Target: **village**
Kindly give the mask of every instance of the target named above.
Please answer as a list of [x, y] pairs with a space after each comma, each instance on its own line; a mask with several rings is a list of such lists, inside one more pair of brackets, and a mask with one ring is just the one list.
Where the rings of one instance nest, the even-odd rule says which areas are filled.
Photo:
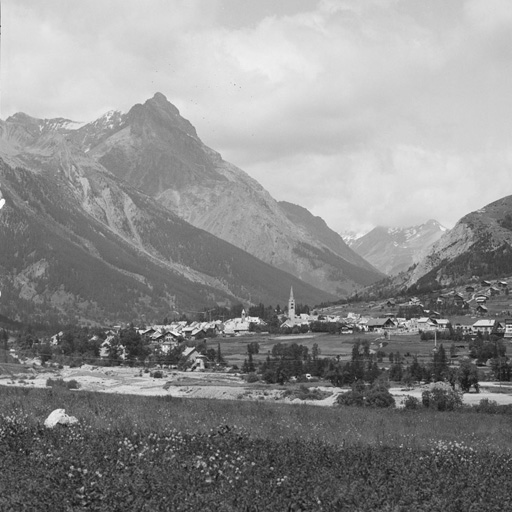
[[[214, 365], [213, 349], [229, 347], [236, 338], [243, 345], [250, 342], [252, 338], [266, 336], [267, 345], [305, 340], [316, 334], [328, 333], [352, 339], [369, 334], [385, 339], [415, 336], [423, 340], [461, 340], [477, 336], [493, 336], [507, 340], [512, 339], [512, 315], [504, 308], [508, 306], [508, 281], [500, 280], [495, 282], [481, 281], [478, 286], [470, 285], [427, 299], [438, 309], [427, 309], [419, 297], [410, 297], [406, 302], [399, 302], [393, 299], [363, 303], [346, 304], [313, 310], [309, 313], [296, 313], [296, 304], [293, 289], [291, 289], [287, 307], [283, 313], [278, 316], [279, 322], [272, 326], [265, 320], [257, 316], [249, 316], [243, 308], [240, 317], [223, 320], [201, 321], [177, 321], [134, 328], [145, 346], [147, 358], [138, 362], [168, 363], [168, 356], [173, 353], [187, 369], [199, 371]], [[105, 329], [103, 336], [95, 334], [91, 341], [99, 344], [98, 359], [106, 362], [115, 358], [121, 362], [131, 359], [126, 348], [119, 339], [120, 325]], [[47, 341], [56, 353], [64, 332], [59, 332]], [[443, 311], [457, 312], [457, 314], [443, 315]], [[210, 358], [205, 351], [204, 347], [210, 347]], [[324, 336], [317, 340], [321, 347]]]

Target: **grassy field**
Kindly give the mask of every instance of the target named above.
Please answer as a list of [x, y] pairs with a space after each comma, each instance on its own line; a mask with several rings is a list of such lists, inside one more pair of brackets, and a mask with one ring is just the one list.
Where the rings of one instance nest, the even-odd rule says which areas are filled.
[[[303, 405], [117, 396], [56, 389], [38, 390], [0, 387], [0, 510], [26, 511], [113, 511], [206, 510], [219, 511], [303, 510], [314, 511], [472, 511], [509, 510], [512, 505], [512, 424], [506, 415], [489, 415], [468, 411], [445, 413], [430, 411], [371, 410], [366, 408], [322, 408]], [[58, 407], [79, 419], [78, 426], [45, 429], [42, 424], [47, 415]]]
[[[335, 357], [340, 356], [341, 361], [350, 359], [353, 345], [356, 340], [366, 340], [377, 345], [381, 342], [387, 343], [382, 349], [386, 354], [399, 352], [403, 355], [417, 356], [420, 361], [430, 360], [435, 345], [433, 340], [427, 341], [421, 341], [419, 334], [412, 334], [404, 335], [392, 334], [388, 340], [384, 340], [381, 334], [367, 333], [359, 333], [344, 335], [334, 335], [322, 333], [309, 333], [304, 335], [280, 335], [272, 336], [267, 334], [261, 335], [257, 334], [227, 338], [215, 338], [208, 342], [211, 347], [216, 347], [216, 343], [220, 343], [222, 353], [228, 364], [242, 365], [247, 356], [247, 345], [252, 342], [257, 342], [260, 346], [260, 353], [254, 357], [254, 361], [263, 361], [276, 343], [288, 344], [295, 343], [306, 346], [311, 350], [315, 342], [320, 349], [322, 357]], [[458, 349], [458, 356], [467, 354], [467, 344], [465, 349]], [[444, 342], [444, 346], [448, 354], [451, 342]]]

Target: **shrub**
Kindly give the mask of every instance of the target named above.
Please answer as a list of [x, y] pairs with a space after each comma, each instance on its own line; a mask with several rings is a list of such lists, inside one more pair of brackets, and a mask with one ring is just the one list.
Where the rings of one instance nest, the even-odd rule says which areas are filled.
[[395, 407], [395, 400], [392, 394], [388, 390], [382, 389], [370, 389], [370, 391], [366, 394], [365, 398], [364, 405], [371, 407], [380, 407], [378, 408]]
[[81, 388], [79, 382], [74, 379], [73, 379], [69, 381], [65, 381], [61, 378], [57, 379], [48, 378], [46, 382], [46, 386], [49, 387], [60, 387], [70, 389], [77, 389]]
[[413, 396], [410, 395], [405, 398], [404, 403], [404, 408], [410, 410], [414, 410], [420, 407], [420, 403], [419, 399]]
[[71, 380], [66, 382], [66, 387], [69, 389], [79, 389], [80, 387], [80, 386], [79, 382], [74, 379]]
[[496, 401], [488, 399], [489, 398], [483, 398], [485, 399], [481, 399], [477, 407], [478, 412], [489, 414], [498, 414], [500, 411], [500, 407]]
[[258, 375], [254, 372], [251, 372], [247, 374], [246, 379], [247, 382], [250, 383], [258, 382], [260, 380]]
[[454, 390], [447, 384], [438, 382], [433, 385], [430, 390], [425, 390], [422, 394], [422, 402], [424, 406], [428, 408], [430, 407], [438, 410], [439, 411], [451, 411], [461, 406], [462, 406], [462, 394]]
[[294, 399], [297, 398], [301, 400], [322, 400], [332, 395], [332, 393], [321, 390], [317, 388], [310, 388], [302, 384], [299, 389], [290, 389], [285, 392], [284, 396]]
[[152, 372], [151, 371], [150, 376], [153, 378], [163, 378], [163, 372], [160, 370], [156, 370]]
[[364, 404], [365, 396], [363, 392], [355, 390], [351, 390], [347, 392], [342, 394], [337, 397], [336, 402], [338, 405], [353, 406], [363, 406]]

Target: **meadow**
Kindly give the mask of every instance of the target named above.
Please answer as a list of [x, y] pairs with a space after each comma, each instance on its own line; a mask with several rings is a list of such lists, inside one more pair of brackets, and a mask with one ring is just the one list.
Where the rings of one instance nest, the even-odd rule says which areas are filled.
[[[346, 361], [350, 360], [354, 343], [358, 340], [365, 340], [371, 343], [386, 342], [382, 349], [386, 354], [400, 352], [402, 356], [416, 356], [421, 363], [432, 359], [432, 351], [435, 345], [434, 340], [422, 341], [419, 334], [415, 333], [403, 334], [392, 333], [386, 341], [382, 334], [372, 333], [335, 334], [317, 333], [311, 333], [299, 335], [270, 335], [265, 333], [237, 337], [215, 338], [211, 340], [211, 347], [215, 347], [216, 343], [220, 343], [223, 357], [229, 364], [241, 366], [247, 357], [247, 344], [254, 342], [259, 343], [259, 354], [254, 356], [254, 362], [263, 362], [276, 343], [290, 344], [294, 343], [308, 347], [310, 354], [314, 343], [319, 347], [322, 357], [339, 358]], [[437, 343], [442, 343], [448, 352], [452, 341], [441, 340]], [[458, 357], [467, 353], [467, 344], [465, 349], [457, 349]], [[389, 361], [385, 357], [384, 361], [389, 367]]]
[[[304, 405], [124, 396], [59, 389], [25, 389], [1, 387], [0, 398], [0, 510], [68, 511], [187, 510], [254, 511], [268, 510], [427, 511], [512, 510], [512, 424], [508, 415], [486, 414], [468, 409], [450, 413], [427, 410], [379, 410], [345, 407], [322, 408]], [[44, 418], [57, 407], [78, 418], [78, 425], [51, 430], [43, 427]]]

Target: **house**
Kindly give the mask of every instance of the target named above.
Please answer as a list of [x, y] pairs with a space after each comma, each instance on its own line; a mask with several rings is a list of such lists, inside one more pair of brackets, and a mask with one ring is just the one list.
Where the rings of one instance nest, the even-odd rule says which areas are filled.
[[464, 297], [460, 294], [458, 293], [453, 296], [453, 302], [457, 305], [462, 306], [465, 302]]
[[477, 334], [479, 332], [482, 334], [491, 334], [495, 328], [496, 322], [496, 320], [488, 319], [481, 319], [479, 320], [473, 324], [472, 329], [474, 334]]
[[418, 319], [416, 323], [418, 331], [422, 332], [433, 331], [437, 330], [438, 328], [436, 321], [428, 317], [423, 317]]
[[204, 327], [202, 326], [198, 326], [190, 333], [191, 338], [196, 339], [201, 339], [205, 337], [206, 335], [206, 331]]
[[476, 294], [475, 301], [479, 304], [484, 304], [486, 303], [488, 298], [487, 295], [482, 294], [478, 294], [477, 296]]
[[506, 319], [505, 318], [505, 323], [504, 338], [511, 339], [512, 337], [512, 319], [510, 318]]
[[476, 307], [476, 312], [480, 314], [488, 314], [488, 308], [482, 304], [478, 304], [477, 309]]
[[506, 326], [506, 325], [504, 320], [497, 320], [496, 323], [493, 333], [494, 334], [498, 336], [503, 337], [505, 332]]
[[491, 286], [491, 282], [486, 280], [482, 280], [481, 282], [481, 286], [483, 286], [487, 287]]
[[491, 296], [499, 295], [500, 293], [500, 289], [494, 286], [493, 285], [490, 289]]
[[[100, 358], [105, 358], [109, 357], [110, 353], [110, 349], [115, 338], [115, 336], [111, 334], [104, 340], [100, 347]], [[122, 345], [117, 345], [118, 355], [118, 359], [125, 360], [127, 355], [126, 348]]]
[[148, 338], [152, 336], [156, 331], [154, 328], [150, 327], [150, 328], [139, 330], [139, 334], [143, 337]]
[[386, 318], [368, 319], [367, 326], [369, 331], [377, 331], [383, 329], [392, 329], [396, 328], [395, 322], [391, 318], [387, 317]]
[[188, 347], [182, 352], [182, 356], [186, 361], [190, 361], [195, 362], [196, 360], [200, 355], [200, 354], [195, 347]]
[[190, 371], [204, 371], [206, 368], [206, 364], [207, 366], [208, 359], [206, 356], [202, 355], [198, 355], [190, 369]]
[[475, 291], [475, 287], [470, 285], [466, 287], [465, 291], [468, 293], [474, 293]]
[[449, 327], [450, 321], [447, 319], [442, 319], [438, 318], [440, 319], [435, 319], [435, 321], [438, 327], [438, 329], [448, 329]]
[[452, 321], [452, 325], [455, 330], [463, 335], [470, 334], [474, 333], [472, 327], [474, 323], [472, 319], [468, 317], [458, 317]]
[[54, 335], [50, 338], [50, 345], [54, 346], [58, 346], [62, 337], [64, 334], [63, 330], [62, 332], [61, 330], [60, 332]]
[[508, 283], [505, 281], [498, 281], [497, 285], [501, 288], [506, 288], [508, 287]]

